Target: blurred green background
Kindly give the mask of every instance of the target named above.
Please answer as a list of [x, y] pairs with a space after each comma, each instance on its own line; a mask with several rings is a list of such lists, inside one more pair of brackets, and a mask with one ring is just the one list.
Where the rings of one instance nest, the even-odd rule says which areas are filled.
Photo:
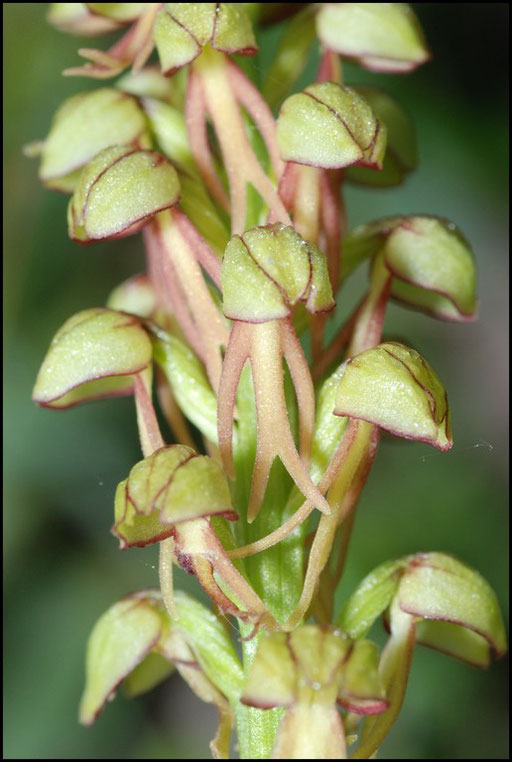
[[[4, 3], [4, 319], [5, 444], [4, 583], [4, 758], [209, 758], [208, 741], [214, 733], [215, 711], [198, 703], [177, 676], [146, 697], [129, 702], [119, 695], [92, 730], [77, 725], [77, 708], [83, 682], [83, 654], [90, 627], [108, 605], [129, 591], [157, 584], [154, 548], [120, 553], [110, 531], [114, 488], [140, 456], [131, 399], [99, 403], [61, 413], [38, 409], [29, 400], [34, 379], [51, 337], [68, 316], [85, 307], [100, 305], [117, 282], [144, 268], [140, 237], [81, 249], [66, 239], [65, 196], [43, 190], [37, 179], [37, 163], [22, 156], [23, 144], [46, 135], [52, 115], [63, 99], [95, 83], [60, 76], [62, 69], [78, 61], [76, 50], [82, 42], [53, 30], [44, 22], [45, 4]], [[497, 591], [506, 617], [508, 596], [508, 358], [507, 354], [508, 260], [507, 47], [508, 3], [420, 3], [414, 4], [434, 54], [433, 61], [410, 76], [378, 76], [347, 66], [346, 81], [379, 84], [397, 97], [413, 116], [418, 130], [420, 168], [402, 188], [387, 191], [347, 190], [350, 225], [388, 214], [420, 212], [446, 215], [459, 225], [473, 244], [479, 273], [479, 321], [468, 325], [445, 324], [392, 305], [385, 333], [405, 338], [424, 353], [445, 382], [452, 406], [455, 447], [446, 455], [419, 444], [384, 441], [359, 509], [342, 594], [348, 594], [363, 575], [385, 559], [422, 550], [452, 552], [481, 571]], [[416, 649], [405, 708], [381, 752], [382, 758], [507, 758], [508, 694], [506, 660], [483, 673], [431, 651]], [[282, 27], [266, 31], [257, 65], [263, 69]], [[360, 297], [364, 274], [347, 291], [347, 303]], [[192, 579], [180, 576], [180, 585], [192, 589]]]

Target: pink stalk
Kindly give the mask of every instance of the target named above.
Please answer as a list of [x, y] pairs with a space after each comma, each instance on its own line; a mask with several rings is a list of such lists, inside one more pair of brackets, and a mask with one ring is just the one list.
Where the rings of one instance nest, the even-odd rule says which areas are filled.
[[290, 428], [283, 386], [282, 345], [283, 321], [278, 320], [260, 324], [245, 324], [245, 330], [249, 332], [250, 342], [250, 359], [254, 384], [258, 431], [257, 450], [252, 479], [247, 518], [248, 522], [254, 521], [264, 496], [273, 459], [278, 456], [302, 493], [323, 513], [331, 513], [328, 504], [310, 478], [305, 463], [298, 454]]
[[142, 450], [145, 457], [151, 454], [165, 445], [165, 443], [162, 437], [151, 398], [150, 387], [150, 379], [146, 376], [141, 373], [134, 375], [134, 391], [136, 406], [138, 427]]
[[227, 73], [237, 99], [249, 113], [259, 130], [265, 142], [277, 179], [280, 179], [284, 170], [284, 164], [281, 159], [277, 142], [275, 120], [271, 110], [259, 91], [251, 82], [238, 66], [229, 60]]
[[182, 234], [194, 251], [197, 260], [210, 277], [217, 287], [221, 290], [221, 261], [186, 215], [176, 208], [174, 215], [174, 220]]
[[[235, 559], [241, 558], [256, 554], [282, 541], [304, 521], [309, 517], [315, 506], [307, 499], [296, 512], [277, 529], [257, 541], [227, 552], [229, 557]], [[327, 469], [318, 485], [318, 490], [323, 494], [330, 488], [338, 471], [339, 471], [347, 457], [357, 432], [358, 421], [351, 419]]]
[[370, 289], [359, 311], [347, 355], [351, 357], [365, 350], [376, 346], [380, 343], [386, 310], [390, 293], [392, 276], [381, 260], [377, 258], [374, 264]]
[[231, 479], [235, 478], [232, 454], [232, 444], [233, 422], [236, 400], [236, 393], [241, 373], [250, 351], [247, 334], [244, 330], [244, 324], [234, 321], [224, 359], [222, 373], [219, 385], [218, 400], [218, 438], [220, 454], [226, 471]]
[[170, 259], [162, 257], [160, 239], [157, 222], [153, 221], [144, 228], [144, 237], [148, 259], [148, 271], [160, 300], [175, 317], [187, 341], [204, 363], [205, 359], [200, 337], [188, 310], [185, 298], [179, 286], [175, 270]]
[[349, 342], [358, 316], [365, 302], [366, 296], [357, 306], [350, 317], [341, 328], [328, 347], [321, 356], [313, 368], [312, 376], [315, 381], [322, 377], [332, 363], [337, 362], [341, 362], [343, 351]]
[[246, 184], [251, 183], [268, 206], [271, 213], [284, 224], [291, 224], [288, 214], [272, 183], [260, 165], [248, 140], [239, 106], [227, 75], [227, 57], [209, 50], [210, 54], [204, 62], [205, 53], [192, 64], [196, 74], [200, 77], [207, 110], [211, 117], [219, 142], [230, 185], [231, 219], [233, 234], [242, 234], [245, 229], [247, 210], [247, 201]]
[[281, 338], [283, 353], [291, 375], [295, 390], [299, 412], [299, 448], [301, 456], [307, 465], [310, 457], [315, 415], [315, 399], [313, 383], [307, 362], [301, 345], [296, 335], [290, 320], [283, 320]]
[[229, 199], [216, 172], [208, 141], [206, 125], [206, 106], [201, 79], [191, 66], [189, 69], [185, 111], [187, 132], [193, 157], [207, 188], [215, 201], [228, 212], [230, 207]]
[[218, 388], [222, 366], [221, 347], [228, 344], [228, 331], [207, 287], [193, 250], [176, 221], [182, 213], [173, 210], [158, 214], [155, 220], [158, 230], [161, 255], [164, 266], [172, 266], [185, 296], [188, 308], [201, 341], [201, 355], [204, 359], [207, 374], [214, 390]]

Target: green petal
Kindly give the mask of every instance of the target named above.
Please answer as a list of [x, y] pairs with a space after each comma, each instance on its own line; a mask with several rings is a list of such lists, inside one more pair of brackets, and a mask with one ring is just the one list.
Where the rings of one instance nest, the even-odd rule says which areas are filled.
[[347, 168], [343, 179], [361, 184], [382, 187], [394, 186], [403, 182], [408, 173], [415, 169], [417, 165], [417, 152], [415, 131], [413, 123], [407, 112], [392, 98], [386, 93], [376, 88], [362, 87], [357, 87], [356, 90], [370, 105], [377, 118], [387, 127], [387, 145], [382, 170], [377, 171], [363, 167], [354, 166]]
[[385, 694], [385, 690], [378, 673], [379, 661], [379, 649], [375, 643], [365, 639], [356, 641], [342, 671], [342, 679], [338, 693], [338, 702], [349, 711], [361, 714], [377, 714], [385, 711], [388, 705]]
[[151, 651], [146, 658], [127, 676], [123, 683], [123, 692], [130, 698], [140, 695], [149, 691], [168, 677], [174, 672], [174, 666], [166, 659], [159, 654]]
[[139, 274], [131, 277], [122, 283], [111, 292], [107, 301], [107, 307], [111, 309], [130, 313], [144, 318], [148, 318], [154, 313], [157, 308], [157, 299], [152, 283], [146, 275]]
[[133, 316], [102, 308], [93, 308], [78, 313], [68, 320], [56, 334], [38, 374], [33, 392], [33, 400], [39, 404], [52, 407], [65, 407], [103, 396], [130, 392], [133, 382], [130, 376], [146, 368], [151, 360], [151, 343], [145, 331]]
[[[436, 316], [462, 320], [472, 319], [476, 309], [475, 285], [476, 277], [474, 259], [468, 243], [456, 226], [441, 218], [412, 217], [406, 219], [393, 230], [388, 239], [385, 249], [385, 261], [387, 266], [395, 276], [392, 283], [392, 294], [420, 308], [432, 310]], [[419, 289], [434, 294], [433, 300], [427, 301], [418, 293]], [[414, 301], [418, 295], [420, 300]]]

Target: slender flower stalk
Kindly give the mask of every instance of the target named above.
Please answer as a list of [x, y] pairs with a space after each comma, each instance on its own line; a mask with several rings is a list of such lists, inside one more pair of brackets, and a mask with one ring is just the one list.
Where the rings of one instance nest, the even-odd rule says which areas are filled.
[[[164, 681], [175, 668], [199, 699], [216, 705], [220, 726], [210, 746], [214, 758], [228, 759], [233, 731], [244, 759], [374, 759], [403, 705], [415, 644], [425, 644], [481, 667], [506, 651], [505, 631], [496, 597], [481, 575], [445, 553], [421, 553], [381, 564], [360, 583], [338, 613], [337, 599], [358, 502], [379, 448], [380, 431], [447, 451], [453, 444], [448, 398], [439, 376], [419, 352], [385, 337], [387, 305], [391, 299], [440, 319], [467, 322], [476, 316], [475, 269], [470, 245], [456, 226], [442, 218], [424, 215], [393, 216], [350, 229], [342, 193], [347, 182], [386, 187], [402, 183], [417, 164], [413, 126], [399, 104], [377, 88], [351, 87], [342, 78], [343, 58], [376, 72], [407, 73], [430, 58], [419, 24], [408, 5], [393, 3], [245, 4], [219, 3], [55, 3], [48, 20], [63, 31], [85, 35], [125, 32], [107, 51], [79, 49], [89, 62], [64, 73], [106, 79], [124, 73], [117, 83], [69, 98], [57, 112], [46, 140], [30, 145], [28, 153], [41, 155], [40, 179], [50, 188], [69, 193], [68, 232], [81, 245], [142, 233], [147, 270], [116, 287], [104, 306], [83, 310], [70, 317], [54, 336], [35, 382], [33, 400], [55, 410], [108, 397], [133, 394], [142, 455], [116, 487], [112, 530], [122, 550], [159, 543], [158, 589], [125, 595], [98, 619], [89, 639], [80, 721], [90, 726], [120, 686], [132, 697]], [[289, 18], [262, 87], [233, 56], [256, 55], [261, 27], [283, 16]], [[353, 271], [367, 260], [370, 284], [352, 313], [325, 347], [326, 327]], [[174, 565], [192, 575], [211, 602], [209, 607], [175, 588]], [[296, 82], [315, 43], [320, 57], [316, 81], [297, 92]], [[382, 651], [366, 636], [381, 614], [390, 635]], [[172, 442], [159, 427], [158, 408], [170, 425]]]

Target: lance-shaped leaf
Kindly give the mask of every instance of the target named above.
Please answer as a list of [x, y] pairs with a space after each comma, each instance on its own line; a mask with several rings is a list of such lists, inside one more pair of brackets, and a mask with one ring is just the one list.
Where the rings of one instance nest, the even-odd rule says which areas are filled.
[[291, 307], [300, 301], [306, 302], [306, 308], [311, 312], [328, 311], [334, 304], [325, 256], [313, 245], [307, 242], [291, 227], [280, 224], [251, 228], [240, 236], [233, 236], [225, 251], [221, 272], [224, 314], [231, 319], [259, 323], [286, 317], [291, 314]]
[[277, 136], [281, 157], [285, 160], [327, 169], [343, 168], [355, 164], [381, 169], [386, 145], [386, 129], [376, 116], [368, 102], [353, 89], [330, 82], [312, 84], [302, 91], [287, 98], [280, 109], [277, 125]]
[[362, 419], [378, 425], [396, 435], [428, 443], [443, 451], [450, 449], [453, 443], [451, 434], [449, 410], [445, 390], [433, 369], [417, 352], [397, 342], [387, 342], [363, 352], [348, 360], [338, 386], [334, 414]]
[[386, 187], [398, 185], [404, 181], [408, 173], [415, 169], [417, 165], [417, 153], [416, 138], [413, 121], [401, 105], [385, 92], [376, 88], [364, 87], [357, 87], [356, 91], [368, 102], [377, 118], [385, 125], [387, 132], [387, 144], [381, 172], [377, 172], [369, 168], [357, 166], [348, 167], [344, 175], [344, 179], [360, 184], [378, 187]]
[[129, 394], [133, 392], [133, 375], [147, 368], [151, 361], [152, 349], [148, 335], [134, 316], [102, 308], [92, 308], [78, 313], [68, 320], [55, 335], [38, 374], [33, 392], [33, 400], [42, 406], [56, 408], [65, 408], [97, 398]]
[[127, 478], [117, 486], [115, 501], [115, 523], [112, 531], [120, 539], [121, 547], [142, 546], [161, 540], [171, 535], [175, 524], [206, 516], [221, 515], [235, 521], [238, 517], [232, 508], [229, 489], [222, 471], [215, 461], [207, 456], [201, 456], [185, 445], [170, 445], [155, 452], [135, 465]]
[[79, 178], [81, 169], [99, 152], [115, 144], [147, 147], [149, 139], [145, 116], [135, 98], [114, 88], [101, 88], [94, 91], [80, 93], [66, 100], [55, 114], [50, 131], [42, 146], [39, 178], [49, 187], [72, 192]]
[[51, 25], [62, 31], [79, 36], [95, 36], [103, 34], [108, 34], [121, 28], [121, 24], [114, 20], [91, 12], [86, 3], [50, 3], [50, 7], [46, 19]]
[[90, 636], [87, 648], [86, 671], [86, 686], [80, 705], [80, 722], [90, 726], [100, 713], [106, 701], [113, 696], [118, 686], [136, 666], [142, 662], [157, 643], [162, 631], [161, 617], [149, 601], [130, 597], [120, 601], [112, 607], [99, 619]]
[[391, 296], [396, 299], [441, 319], [461, 321], [474, 319], [476, 310], [476, 297], [475, 292], [476, 278], [474, 258], [469, 244], [463, 234], [454, 224], [443, 218], [428, 216], [410, 216], [385, 218], [356, 228], [344, 241], [342, 277], [347, 277], [360, 262], [381, 252], [386, 266], [392, 274]]
[[138, 150], [125, 146], [116, 146], [103, 150], [84, 168], [69, 204], [68, 213], [69, 236], [80, 243], [128, 234], [138, 231], [153, 215], [176, 204], [179, 198], [179, 181], [176, 171], [162, 155], [155, 152]]
[[168, 76], [192, 61], [199, 56], [204, 46], [209, 44], [214, 48], [225, 53], [234, 54], [250, 55], [256, 52], [257, 48], [248, 14], [242, 4], [224, 3], [168, 3], [156, 18], [153, 33], [163, 72]]
[[426, 46], [423, 34], [414, 13], [408, 5], [403, 3], [323, 3], [317, 15], [317, 35], [324, 46], [370, 70], [394, 73], [408, 72], [428, 60], [430, 54]]

